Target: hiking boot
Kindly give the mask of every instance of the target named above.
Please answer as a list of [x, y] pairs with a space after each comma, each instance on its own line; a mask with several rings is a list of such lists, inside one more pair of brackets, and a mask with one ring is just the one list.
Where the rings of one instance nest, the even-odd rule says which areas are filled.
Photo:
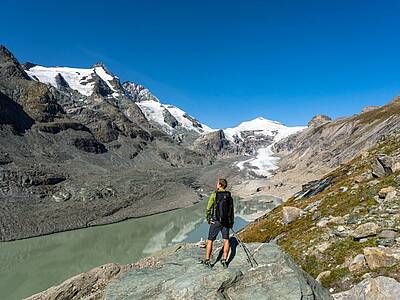
[[227, 261], [226, 263], [226, 259], [221, 259], [220, 261], [224, 269], [228, 268]]
[[201, 260], [200, 263], [209, 268], [212, 268], [212, 263], [211, 265], [210, 259], [204, 259], [206, 260]]

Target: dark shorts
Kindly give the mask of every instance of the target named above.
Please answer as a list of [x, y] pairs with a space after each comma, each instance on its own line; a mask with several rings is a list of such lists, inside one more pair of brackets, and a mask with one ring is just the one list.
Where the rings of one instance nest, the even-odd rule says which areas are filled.
[[224, 239], [229, 239], [229, 228], [227, 227], [222, 226], [218, 221], [212, 221], [215, 223], [210, 224], [208, 236], [208, 240], [214, 241], [216, 238], [219, 232], [221, 231], [222, 237]]

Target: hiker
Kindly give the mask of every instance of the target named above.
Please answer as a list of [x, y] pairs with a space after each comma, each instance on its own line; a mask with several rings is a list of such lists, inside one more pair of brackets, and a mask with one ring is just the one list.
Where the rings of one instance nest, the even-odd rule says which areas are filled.
[[234, 221], [234, 213], [233, 200], [230, 192], [225, 190], [227, 186], [227, 179], [219, 179], [216, 186], [217, 190], [210, 195], [205, 214], [208, 224], [210, 224], [207, 242], [206, 243], [206, 254], [205, 259], [203, 262], [206, 266], [211, 267], [210, 258], [212, 252], [213, 242], [216, 238], [219, 232], [221, 232], [223, 240], [223, 257], [220, 261], [224, 268], [227, 268], [227, 259], [230, 247], [229, 242], [229, 229], [233, 227]]

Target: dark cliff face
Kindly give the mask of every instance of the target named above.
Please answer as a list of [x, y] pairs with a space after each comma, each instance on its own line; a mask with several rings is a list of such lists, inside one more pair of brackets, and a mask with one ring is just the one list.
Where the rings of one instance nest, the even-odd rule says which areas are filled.
[[26, 114], [22, 107], [17, 103], [13, 101], [7, 96], [0, 92], [0, 125], [10, 125], [19, 132], [23, 132], [26, 130], [31, 128], [34, 123], [34, 120]]
[[29, 77], [25, 72], [23, 68], [18, 62], [11, 52], [4, 46], [0, 44], [0, 78], [17, 78], [29, 80]]

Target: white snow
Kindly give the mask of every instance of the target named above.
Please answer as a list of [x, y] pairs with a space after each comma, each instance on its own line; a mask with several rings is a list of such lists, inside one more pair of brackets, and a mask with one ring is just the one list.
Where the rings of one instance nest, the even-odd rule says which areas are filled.
[[171, 129], [173, 128], [164, 122], [164, 117], [163, 113], [164, 109], [163, 105], [159, 102], [158, 102], [150, 100], [149, 101], [145, 101], [139, 102], [136, 103], [145, 115], [148, 120], [161, 124], [168, 127]]
[[256, 131], [254, 135], [266, 135], [273, 136], [277, 134], [281, 131], [283, 131], [288, 127], [278, 122], [269, 120], [262, 117], [259, 117], [252, 120], [243, 122], [237, 126], [232, 128], [228, 128], [224, 129], [225, 136], [230, 140], [233, 141], [235, 136], [242, 140], [241, 133], [245, 131]]
[[[193, 126], [193, 124], [189, 119], [184, 116], [187, 115], [184, 111], [177, 107], [173, 105], [166, 104], [162, 106], [164, 106], [177, 120], [182, 126], [189, 130], [194, 130], [198, 132], [201, 132], [198, 128]], [[210, 132], [214, 130], [204, 124], [201, 124], [202, 128], [204, 132]]]
[[259, 117], [253, 120], [244, 122], [233, 128], [228, 128], [224, 130], [226, 137], [233, 142], [236, 135], [241, 140], [243, 140], [242, 133], [244, 131], [255, 131], [254, 135], [264, 135], [273, 137], [273, 142], [269, 146], [257, 149], [256, 152], [256, 156], [247, 160], [236, 163], [237, 167], [242, 170], [246, 167], [246, 165], [250, 166], [251, 170], [258, 175], [265, 176], [269, 176], [273, 170], [278, 169], [277, 164], [279, 157], [275, 156], [272, 150], [273, 145], [282, 139], [307, 127], [301, 126], [289, 127], [275, 121], [268, 120], [261, 117]]
[[[187, 114], [182, 110], [175, 106], [171, 105], [164, 104], [151, 100], [147, 101], [142, 101], [136, 103], [148, 119], [159, 124], [164, 127], [167, 131], [172, 132], [174, 129], [168, 124], [164, 121], [164, 117], [163, 113], [165, 109], [170, 112], [180, 124], [177, 126], [180, 126], [190, 131], [195, 131], [199, 133], [203, 133], [198, 127], [194, 126], [190, 120], [183, 115]], [[205, 125], [201, 123], [203, 132], [209, 132], [213, 130]]]
[[111, 85], [110, 81], [118, 77], [114, 77], [107, 73], [103, 67], [87, 68], [89, 69], [81, 68], [59, 67], [52, 67], [34, 66], [25, 72], [33, 79], [51, 85], [58, 88], [56, 81], [56, 77], [59, 73], [65, 80], [72, 89], [77, 91], [81, 94], [86, 96], [90, 96], [93, 92], [94, 82], [87, 82], [96, 74], [115, 92], [115, 88]]

